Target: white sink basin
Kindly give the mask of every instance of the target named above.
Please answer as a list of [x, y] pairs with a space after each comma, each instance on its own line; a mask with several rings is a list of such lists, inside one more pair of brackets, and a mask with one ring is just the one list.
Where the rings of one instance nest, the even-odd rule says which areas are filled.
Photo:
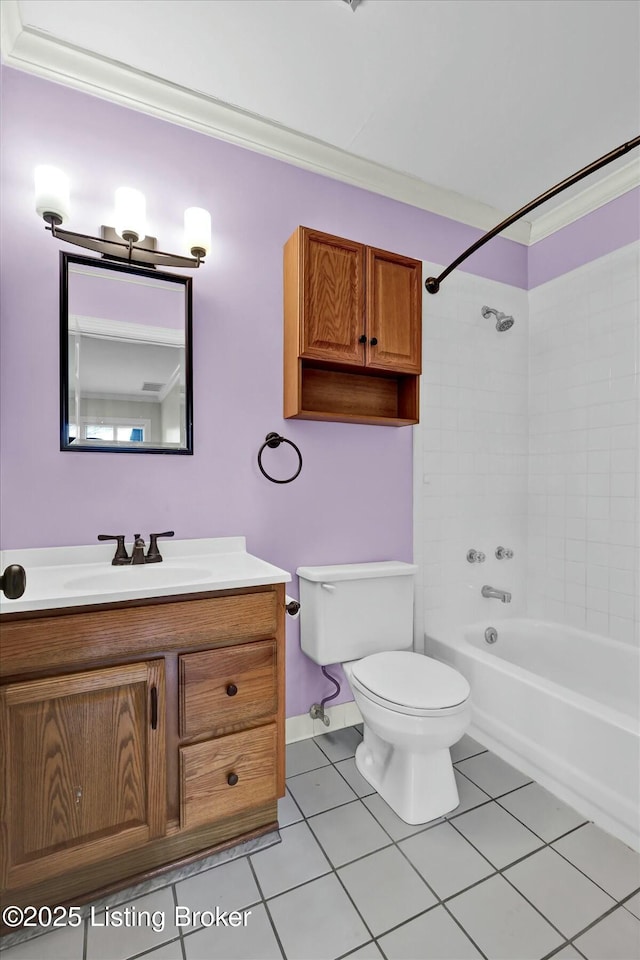
[[0, 570], [13, 563], [21, 564], [26, 572], [26, 590], [22, 597], [14, 600], [0, 596], [0, 614], [133, 601], [139, 599], [203, 593], [288, 582], [292, 579], [289, 573], [246, 552], [245, 537], [227, 537], [162, 542], [163, 561], [159, 563], [121, 566], [112, 566], [113, 548], [111, 544], [42, 548], [3, 551], [0, 555]]
[[165, 567], [161, 564], [140, 565], [108, 567], [99, 573], [79, 577], [66, 581], [63, 585], [65, 589], [84, 591], [138, 590], [156, 587], [177, 586], [184, 584], [212, 580], [212, 571], [204, 567], [180, 567], [173, 565]]

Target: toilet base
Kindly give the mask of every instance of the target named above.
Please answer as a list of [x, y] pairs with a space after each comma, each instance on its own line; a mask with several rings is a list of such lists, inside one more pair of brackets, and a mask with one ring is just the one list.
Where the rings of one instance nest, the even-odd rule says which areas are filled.
[[357, 747], [355, 760], [358, 771], [403, 821], [410, 824], [423, 824], [438, 818], [456, 808], [460, 802], [449, 750], [445, 748], [426, 753], [403, 750], [386, 743], [364, 724], [364, 742]]

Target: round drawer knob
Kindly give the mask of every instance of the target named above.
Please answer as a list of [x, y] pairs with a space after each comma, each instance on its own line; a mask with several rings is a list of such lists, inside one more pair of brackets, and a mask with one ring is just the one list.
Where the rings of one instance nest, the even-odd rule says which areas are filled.
[[378, 341], [376, 337], [374, 337], [370, 339], [370, 345], [372, 346], [376, 346], [378, 343]]
[[227, 777], [227, 783], [231, 786], [235, 786], [238, 782], [239, 779], [237, 774], [233, 773], [230, 773]]
[[367, 342], [367, 338], [366, 334], [362, 334], [359, 338], [358, 342], [362, 344], [366, 343]]
[[227, 695], [231, 697], [236, 695], [238, 691], [238, 689], [236, 685], [232, 683], [226, 687], [226, 691]]

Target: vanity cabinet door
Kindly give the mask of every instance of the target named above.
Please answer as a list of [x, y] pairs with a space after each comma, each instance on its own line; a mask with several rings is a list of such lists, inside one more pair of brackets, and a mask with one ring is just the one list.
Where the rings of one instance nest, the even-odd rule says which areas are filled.
[[124, 853], [164, 834], [166, 821], [166, 753], [164, 711], [164, 661], [157, 660], [52, 678], [12, 684], [0, 690], [3, 736], [3, 876], [3, 887], [17, 888]]

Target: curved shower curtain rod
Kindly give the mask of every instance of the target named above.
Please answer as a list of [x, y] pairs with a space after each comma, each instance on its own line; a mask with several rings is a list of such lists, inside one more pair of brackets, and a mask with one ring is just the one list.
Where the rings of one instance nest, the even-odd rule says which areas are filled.
[[618, 147], [554, 186], [501, 222], [481, 237], [458, 257], [437, 277], [428, 277], [425, 281], [425, 288], [429, 293], [434, 294], [438, 292], [442, 281], [457, 267], [472, 254], [490, 240], [532, 210], [547, 200], [553, 197], [580, 180], [640, 145], [640, 135]]

